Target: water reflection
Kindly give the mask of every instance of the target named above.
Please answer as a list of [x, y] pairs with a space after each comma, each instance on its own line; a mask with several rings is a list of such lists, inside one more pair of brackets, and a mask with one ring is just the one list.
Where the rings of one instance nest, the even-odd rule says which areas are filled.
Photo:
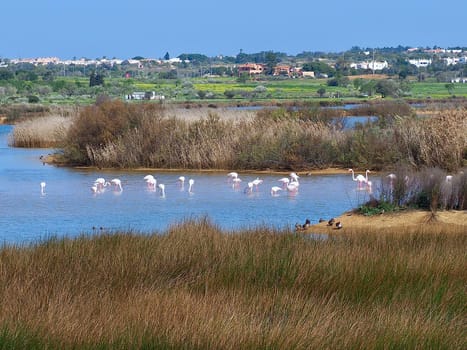
[[[46, 149], [20, 149], [7, 147], [7, 135], [13, 128], [2, 125], [0, 132], [0, 241], [11, 243], [25, 243], [56, 235], [76, 236], [82, 233], [91, 233], [96, 230], [108, 230], [129, 229], [142, 232], [161, 232], [171, 225], [187, 218], [208, 217], [222, 228], [228, 230], [266, 225], [277, 228], [292, 228], [295, 224], [309, 218], [313, 224], [319, 219], [337, 216], [369, 199], [367, 191], [358, 191], [350, 175], [301, 176], [299, 190], [293, 193], [284, 189], [271, 196], [272, 186], [282, 186], [280, 180], [284, 175], [240, 174], [242, 181], [236, 184], [229, 181], [226, 173], [209, 173], [195, 172], [182, 174], [173, 172], [151, 172], [159, 185], [164, 184], [164, 192], [159, 186], [150, 188], [144, 178], [148, 173], [133, 171], [99, 171], [83, 169], [72, 169], [43, 165], [40, 156], [51, 152]], [[122, 190], [108, 184], [98, 191], [91, 189], [99, 176], [109, 181], [115, 178], [120, 179]], [[244, 187], [258, 177], [263, 181], [249, 193], [244, 193]], [[179, 180], [180, 175], [194, 181], [191, 193], [187, 183], [181, 184]], [[41, 181], [46, 184], [42, 190]]]

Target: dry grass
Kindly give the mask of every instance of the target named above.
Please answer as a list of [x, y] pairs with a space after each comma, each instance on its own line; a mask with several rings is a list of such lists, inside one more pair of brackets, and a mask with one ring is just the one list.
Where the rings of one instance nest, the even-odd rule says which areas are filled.
[[76, 346], [108, 348], [201, 348], [206, 349], [275, 348], [279, 349], [342, 348], [437, 348], [461, 349], [465, 347], [467, 260], [465, 249], [467, 238], [464, 231], [454, 228], [430, 225], [410, 231], [405, 235], [395, 234], [393, 229], [360, 229], [327, 241], [316, 241], [305, 236], [263, 228], [227, 234], [220, 231], [204, 219], [177, 224], [162, 235], [142, 235], [127, 233], [54, 240], [24, 248], [4, 247], [0, 252], [0, 323], [4, 329], [3, 340], [15, 345], [28, 343], [26, 339], [33, 338], [39, 345], [60, 348]]
[[73, 121], [74, 118], [57, 115], [51, 115], [49, 116], [36, 118], [20, 122], [14, 128], [13, 133], [9, 141], [9, 144], [14, 147], [41, 148], [52, 148], [62, 146], [67, 133]]

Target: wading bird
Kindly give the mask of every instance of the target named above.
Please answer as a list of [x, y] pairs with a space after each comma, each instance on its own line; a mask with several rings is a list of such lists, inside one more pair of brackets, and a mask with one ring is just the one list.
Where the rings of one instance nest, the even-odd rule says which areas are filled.
[[115, 178], [110, 181], [112, 185], [113, 185], [115, 190], [123, 191], [122, 190], [121, 180], [117, 178]]
[[188, 192], [191, 193], [193, 192], [194, 179], [189, 179], [189, 185]]
[[42, 182], [40, 183], [41, 195], [44, 195], [45, 194], [45, 190], [46, 184], [45, 182]]
[[355, 174], [353, 169], [349, 169], [348, 171], [352, 173], [352, 180], [357, 182], [358, 188], [359, 189], [363, 189], [364, 185], [364, 184], [368, 182], [368, 174], [370, 171], [371, 170], [366, 170], [366, 177], [360, 174], [355, 177]]
[[271, 195], [277, 195], [279, 191], [282, 191], [282, 188], [278, 186], [272, 186], [271, 191]]

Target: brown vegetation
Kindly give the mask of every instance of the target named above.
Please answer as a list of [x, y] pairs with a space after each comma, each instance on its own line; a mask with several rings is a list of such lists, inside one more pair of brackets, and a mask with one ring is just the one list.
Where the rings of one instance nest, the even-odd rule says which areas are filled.
[[105, 233], [99, 236], [52, 240], [30, 247], [3, 247], [0, 251], [0, 321], [2, 342], [13, 348], [32, 343], [37, 348], [97, 347], [102, 348], [140, 348], [144, 347], [213, 349], [266, 348], [290, 349], [333, 348], [438, 348], [462, 349], [465, 344], [465, 317], [467, 270], [465, 230], [450, 226], [422, 225], [400, 234], [404, 229], [357, 228], [325, 240], [314, 240], [312, 235], [299, 235], [262, 228], [227, 234], [220, 231], [205, 219], [176, 224], [163, 235], [141, 235], [129, 233]]
[[[104, 101], [97, 105], [86, 107], [74, 120], [64, 141], [65, 160], [70, 164], [107, 167], [133, 168], [137, 167], [166, 168], [262, 170], [307, 170], [334, 167], [370, 168], [374, 170], [388, 169], [397, 164], [405, 164], [415, 168], [436, 167], [453, 172], [462, 167], [467, 158], [467, 109], [463, 106], [437, 110], [429, 117], [417, 117], [412, 109], [405, 103], [396, 101], [372, 103], [350, 110], [318, 107], [314, 105], [303, 105], [290, 108], [276, 108], [259, 110], [255, 117], [251, 111], [232, 111], [214, 108], [166, 108], [158, 104], [127, 104], [116, 101]], [[19, 124], [17, 128], [27, 135], [26, 141], [18, 139], [17, 145], [39, 145], [42, 141], [33, 141], [34, 137], [38, 140], [51, 139], [50, 135], [38, 135], [39, 128]], [[361, 115], [379, 115], [377, 122], [358, 126], [352, 130], [345, 129], [345, 116], [354, 113]]]

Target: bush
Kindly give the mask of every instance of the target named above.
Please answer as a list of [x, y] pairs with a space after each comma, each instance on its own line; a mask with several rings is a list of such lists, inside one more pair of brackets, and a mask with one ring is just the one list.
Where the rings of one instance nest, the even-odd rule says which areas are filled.
[[34, 95], [29, 95], [28, 98], [28, 103], [39, 103], [40, 101], [39, 97], [38, 97]]

